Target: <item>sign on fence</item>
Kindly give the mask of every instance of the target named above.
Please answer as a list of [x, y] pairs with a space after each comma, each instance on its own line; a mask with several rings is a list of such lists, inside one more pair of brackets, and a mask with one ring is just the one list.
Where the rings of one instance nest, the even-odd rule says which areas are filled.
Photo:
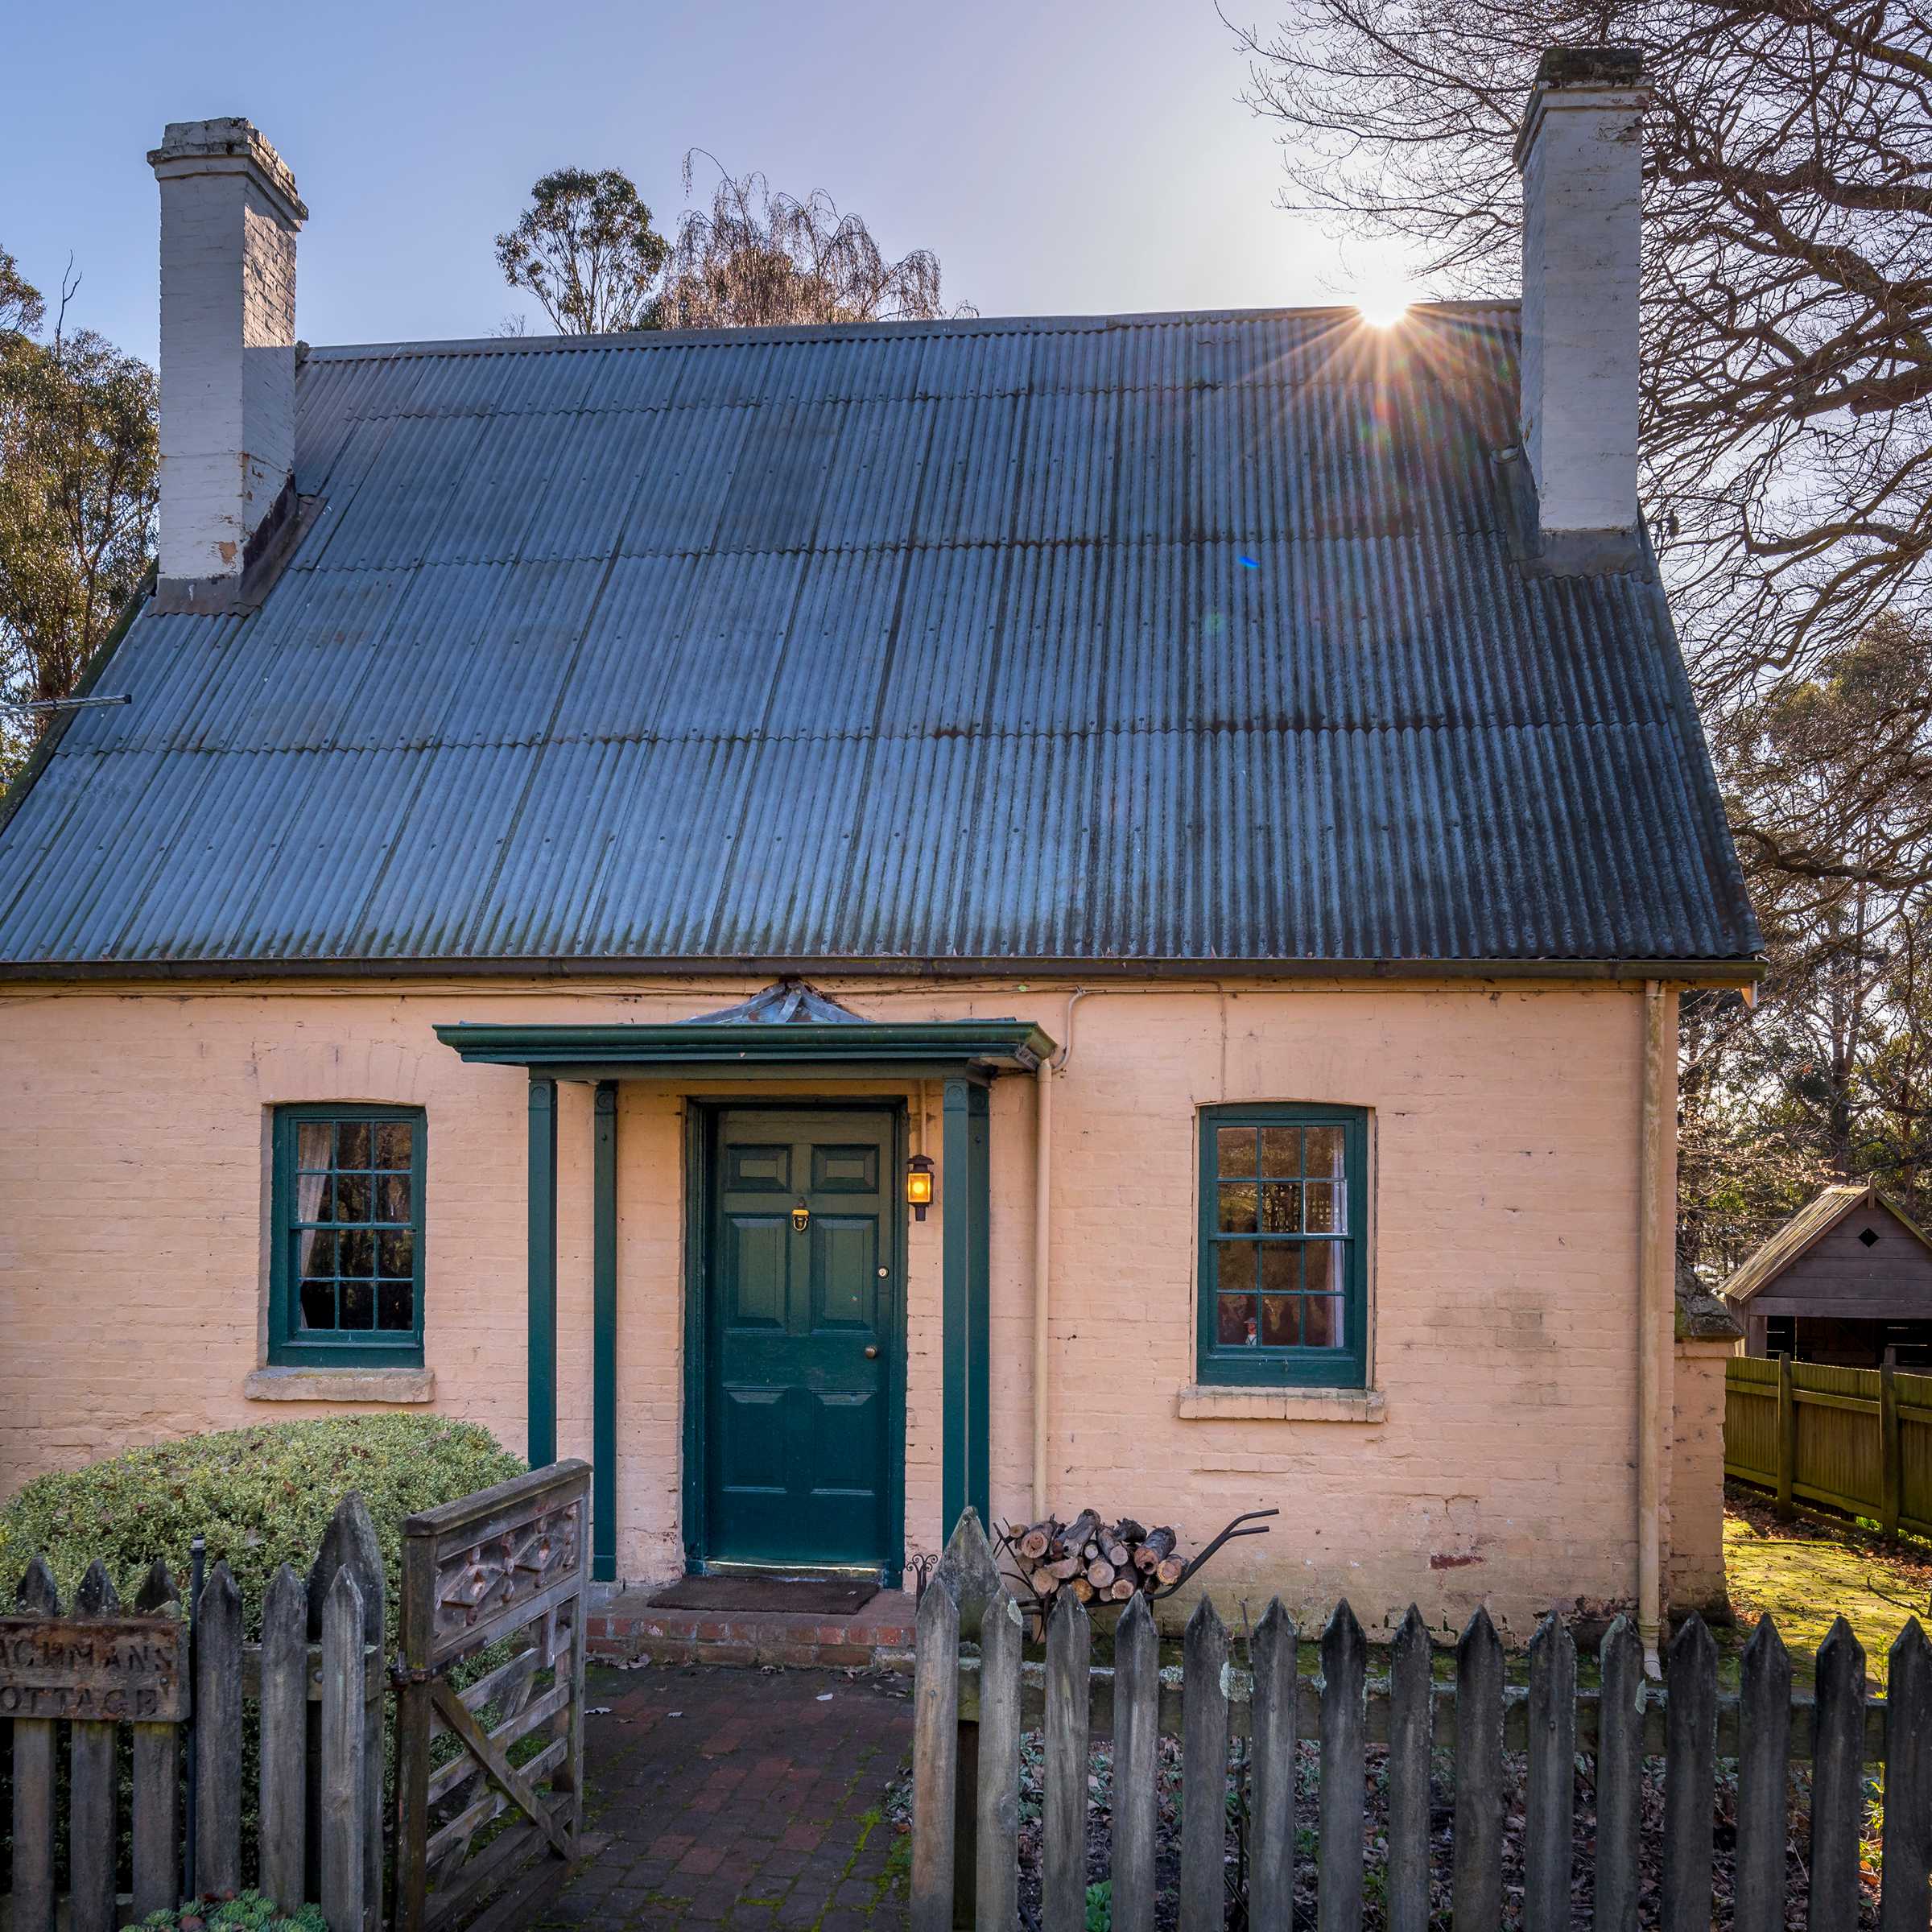
[[0, 1616], [0, 1717], [39, 1717], [74, 1720], [183, 1722], [188, 1715], [187, 1680], [181, 1627], [173, 1621], [153, 1619], [87, 1621], [50, 1617]]

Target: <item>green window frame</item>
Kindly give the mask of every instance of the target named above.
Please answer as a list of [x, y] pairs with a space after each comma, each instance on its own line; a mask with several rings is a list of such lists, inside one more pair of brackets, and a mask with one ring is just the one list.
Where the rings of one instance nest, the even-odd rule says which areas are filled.
[[427, 1134], [424, 1112], [416, 1108], [319, 1103], [278, 1107], [272, 1122], [270, 1364], [295, 1366], [416, 1366], [423, 1361], [424, 1179]]
[[1367, 1114], [1363, 1109], [1323, 1105], [1243, 1104], [1203, 1107], [1199, 1114], [1200, 1195], [1197, 1373], [1202, 1384], [1354, 1388], [1365, 1386], [1368, 1356], [1366, 1277]]

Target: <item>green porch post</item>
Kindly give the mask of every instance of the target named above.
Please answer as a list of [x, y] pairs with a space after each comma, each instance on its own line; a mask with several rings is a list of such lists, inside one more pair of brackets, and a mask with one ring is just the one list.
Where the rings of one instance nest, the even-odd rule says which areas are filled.
[[530, 1092], [528, 1171], [527, 1456], [532, 1469], [556, 1460], [555, 1411], [557, 1211], [557, 1099], [555, 1080], [533, 1075]]
[[614, 1081], [599, 1082], [595, 1094], [593, 1161], [593, 1364], [592, 1579], [613, 1582], [616, 1577], [617, 1452], [616, 1448], [617, 1186], [617, 1088]]
[[942, 1188], [943, 1240], [943, 1535], [949, 1535], [967, 1505], [975, 1507], [983, 1523], [989, 1520], [989, 1179], [988, 1092], [983, 1083], [953, 1078], [944, 1084]]

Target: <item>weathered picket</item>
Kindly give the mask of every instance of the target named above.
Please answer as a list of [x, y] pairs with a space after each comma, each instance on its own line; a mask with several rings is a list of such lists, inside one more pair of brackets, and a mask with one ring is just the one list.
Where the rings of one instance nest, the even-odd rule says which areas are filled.
[[[1179, 1672], [1163, 1672], [1145, 1598], [1132, 1599], [1119, 1620], [1111, 1670], [1092, 1666], [1088, 1613], [1071, 1604], [1053, 1612], [1044, 1666], [1021, 1660], [1018, 1605], [985, 1581], [993, 1559], [972, 1512], [966, 1512], [917, 1613], [912, 1932], [1013, 1932], [1021, 1734], [1044, 1729], [1041, 1932], [1081, 1932], [1086, 1922], [1087, 1761], [1092, 1739], [1113, 1739], [1111, 1883], [1113, 1932], [1150, 1932], [1155, 1923], [1158, 1736], [1183, 1740], [1179, 1932], [1218, 1932], [1228, 1917], [1224, 1838], [1232, 1740], [1247, 1740], [1248, 1925], [1284, 1929], [1294, 1917], [1298, 1825], [1312, 1827], [1319, 1932], [1356, 1932], [1364, 1915], [1367, 1747], [1386, 1748], [1387, 1849], [1381, 1889], [1390, 1932], [1424, 1932], [1430, 1924], [1431, 1753], [1453, 1761], [1454, 1815], [1446, 1861], [1455, 1928], [1492, 1932], [1505, 1922], [1504, 1841], [1516, 1787], [1508, 1756], [1524, 1753], [1521, 1920], [1525, 1932], [1555, 1932], [1572, 1924], [1578, 1757], [1592, 1759], [1596, 1786], [1593, 1924], [1610, 1932], [1638, 1925], [1645, 1757], [1664, 1760], [1660, 1932], [1706, 1932], [1713, 1921], [1716, 1781], [1720, 1761], [1736, 1765], [1736, 1925], [1765, 1928], [1784, 1924], [1791, 1765], [1810, 1762], [1809, 1924], [1823, 1929], [1857, 1923], [1866, 1766], [1885, 1768], [1880, 1932], [1925, 1932], [1932, 1905], [1932, 1645], [1913, 1619], [1891, 1646], [1888, 1700], [1867, 1698], [1864, 1653], [1841, 1619], [1818, 1653], [1815, 1695], [1794, 1694], [1790, 1657], [1769, 1618], [1747, 1645], [1738, 1695], [1719, 1694], [1715, 1644], [1695, 1616], [1677, 1626], [1661, 1686], [1648, 1683], [1635, 1630], [1619, 1617], [1598, 1648], [1601, 1689], [1579, 1691], [1574, 1637], [1551, 1616], [1531, 1643], [1527, 1692], [1509, 1689], [1498, 1633], [1479, 1609], [1457, 1645], [1453, 1684], [1435, 1682], [1429, 1634], [1413, 1608], [1396, 1634], [1386, 1678], [1369, 1678], [1364, 1634], [1348, 1605], [1339, 1604], [1321, 1637], [1319, 1677], [1297, 1676], [1295, 1626], [1277, 1602], [1253, 1629], [1243, 1669], [1218, 1613], [1203, 1601], [1188, 1623]], [[1314, 1819], [1296, 1818], [1297, 1741], [1319, 1739], [1320, 1785]]]
[[[90, 1563], [64, 1619], [53, 1576], [36, 1557], [19, 1582], [0, 1653], [0, 1713], [13, 1717], [13, 1932], [53, 1932], [59, 1909], [56, 1727], [65, 1719], [69, 1732], [66, 1921], [75, 1932], [110, 1932], [126, 1916], [119, 1892], [118, 1730], [131, 1727], [131, 1915], [171, 1906], [188, 1893], [258, 1885], [280, 1905], [320, 1902], [332, 1932], [372, 1932], [381, 1919], [384, 1677], [380, 1640], [384, 1582], [373, 1523], [360, 1496], [351, 1493], [336, 1509], [307, 1582], [284, 1565], [266, 1593], [260, 1642], [244, 1641], [244, 1603], [226, 1563], [216, 1563], [196, 1605], [192, 1661], [178, 1592], [164, 1564], [152, 1566], [128, 1616], [103, 1563]], [[253, 1698], [260, 1709], [258, 1869], [243, 1868], [244, 1703]], [[192, 1860], [184, 1841], [183, 1736], [192, 1726], [196, 1761]]]

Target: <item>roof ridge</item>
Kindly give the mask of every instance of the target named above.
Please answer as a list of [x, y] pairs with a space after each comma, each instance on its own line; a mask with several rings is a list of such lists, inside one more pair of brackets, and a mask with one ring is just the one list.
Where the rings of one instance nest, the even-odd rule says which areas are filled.
[[[419, 357], [662, 349], [695, 346], [741, 347], [777, 342], [886, 338], [896, 336], [1003, 335], [1098, 332], [1111, 329], [1220, 324], [1258, 324], [1300, 316], [1360, 320], [1360, 310], [1348, 303], [1271, 308], [1108, 312], [1088, 315], [999, 316], [723, 328], [427, 340], [305, 346], [303, 360], [332, 362]], [[1518, 299], [1479, 299], [1412, 303], [1408, 312], [1446, 316], [1513, 313], [1521, 308]]]

